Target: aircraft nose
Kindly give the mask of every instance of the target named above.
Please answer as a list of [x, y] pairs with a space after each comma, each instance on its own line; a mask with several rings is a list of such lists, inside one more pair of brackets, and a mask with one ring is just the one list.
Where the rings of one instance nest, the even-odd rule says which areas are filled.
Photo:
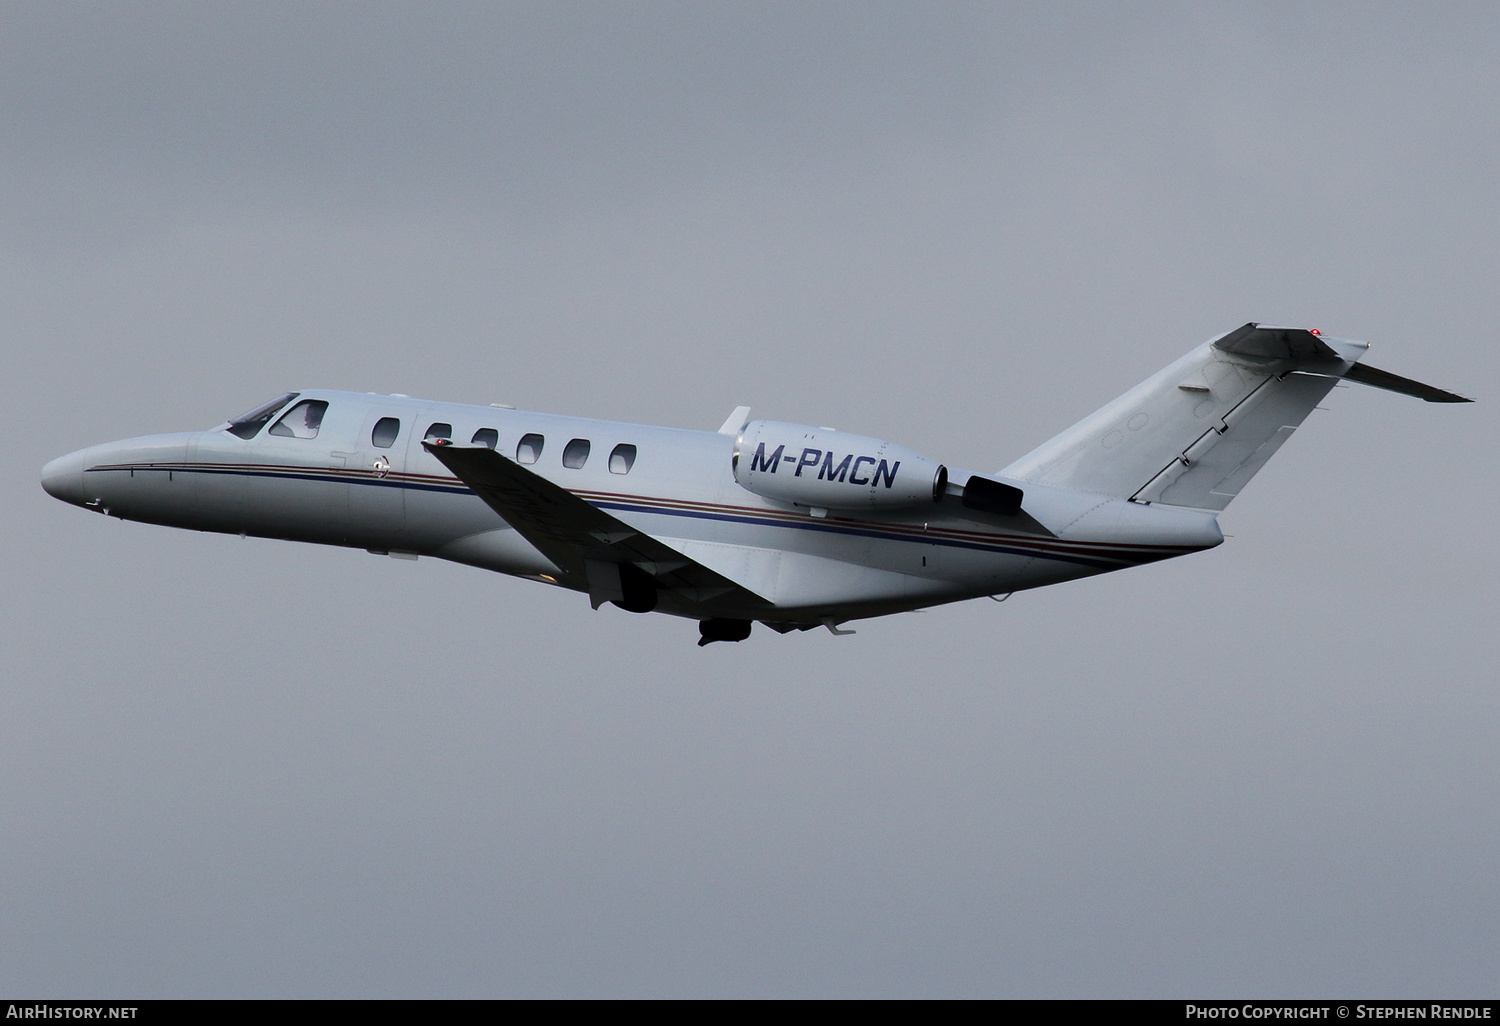
[[41, 482], [44, 489], [55, 498], [70, 503], [80, 505], [87, 501], [84, 495], [83, 475], [86, 459], [86, 450], [80, 450], [48, 462], [42, 469]]

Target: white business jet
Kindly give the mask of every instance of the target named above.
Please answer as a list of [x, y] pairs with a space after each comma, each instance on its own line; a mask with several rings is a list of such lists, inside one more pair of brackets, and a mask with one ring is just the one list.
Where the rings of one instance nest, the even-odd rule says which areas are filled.
[[136, 438], [95, 446], [52, 460], [41, 473], [44, 489], [61, 500], [120, 518], [192, 529], [355, 547], [399, 557], [432, 556], [586, 593], [595, 609], [607, 602], [633, 612], [657, 611], [699, 620], [701, 644], [746, 639], [755, 621], [782, 633], [824, 626], [836, 634], [850, 620], [1033, 588], [1208, 549], [1223, 541], [1216, 517], [1341, 378], [1437, 402], [1468, 402], [1460, 396], [1357, 363], [1369, 346], [1311, 330], [1250, 324], [1209, 341], [996, 474], [952, 468], [891, 442], [822, 428], [749, 418], [749, 408], [737, 408], [716, 434], [316, 388], [291, 392], [212, 430]]

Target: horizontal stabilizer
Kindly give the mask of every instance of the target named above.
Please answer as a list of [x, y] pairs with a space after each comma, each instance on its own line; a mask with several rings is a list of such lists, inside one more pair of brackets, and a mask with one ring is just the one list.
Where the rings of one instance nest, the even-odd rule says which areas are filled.
[[1416, 397], [1429, 402], [1454, 403], [1472, 402], [1473, 400], [1414, 380], [1361, 364], [1355, 364], [1343, 373], [1344, 378], [1378, 388]]

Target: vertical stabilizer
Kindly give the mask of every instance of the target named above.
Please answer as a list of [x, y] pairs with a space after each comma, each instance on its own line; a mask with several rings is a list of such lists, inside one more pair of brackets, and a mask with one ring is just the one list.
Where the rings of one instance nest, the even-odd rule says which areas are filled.
[[1215, 510], [1224, 509], [1334, 385], [1368, 349], [1367, 343], [1324, 337], [1314, 331], [1250, 323], [1202, 345], [1000, 472], [1003, 477], [1133, 500]]

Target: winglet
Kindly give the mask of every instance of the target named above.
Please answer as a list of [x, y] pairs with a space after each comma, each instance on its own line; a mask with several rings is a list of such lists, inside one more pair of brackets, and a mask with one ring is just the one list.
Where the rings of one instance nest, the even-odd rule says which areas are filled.
[[738, 406], [731, 414], [719, 429], [717, 433], [733, 437], [738, 436], [741, 430], [748, 421], [751, 410], [750, 406]]

